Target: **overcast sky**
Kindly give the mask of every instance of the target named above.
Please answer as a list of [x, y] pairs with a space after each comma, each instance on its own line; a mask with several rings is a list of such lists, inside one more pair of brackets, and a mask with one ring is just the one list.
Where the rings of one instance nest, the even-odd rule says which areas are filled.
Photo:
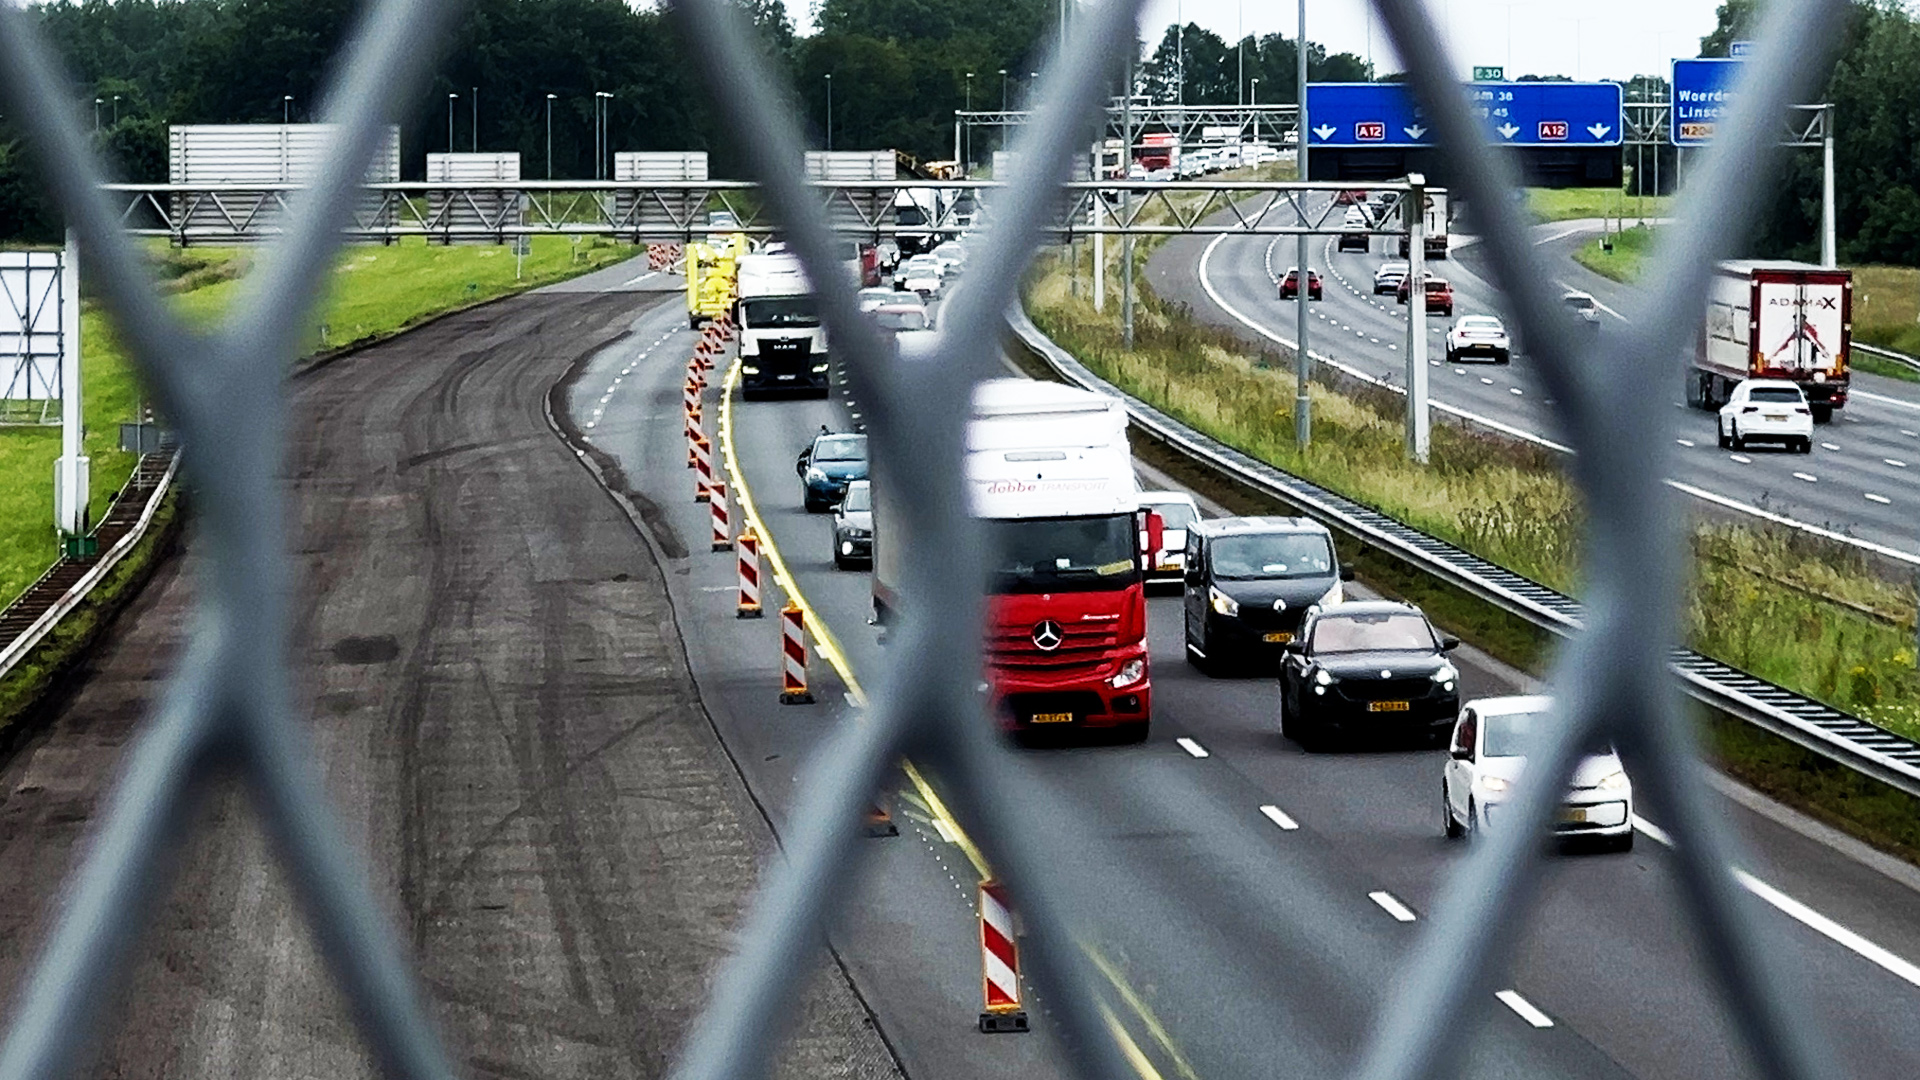
[[[1713, 30], [1718, 0], [1427, 0], [1449, 37], [1449, 49], [1465, 78], [1473, 64], [1506, 66], [1509, 78], [1524, 74], [1561, 74], [1586, 79], [1623, 79], [1639, 73], [1665, 73], [1670, 58], [1696, 56], [1699, 38]], [[1143, 36], [1152, 44], [1177, 17], [1209, 29], [1232, 42], [1244, 33], [1296, 32], [1297, 0], [1148, 0], [1141, 23]], [[1366, 0], [1308, 0], [1308, 37], [1333, 49], [1371, 58], [1382, 73], [1400, 67]], [[809, 0], [785, 0], [798, 25], [807, 32]]]

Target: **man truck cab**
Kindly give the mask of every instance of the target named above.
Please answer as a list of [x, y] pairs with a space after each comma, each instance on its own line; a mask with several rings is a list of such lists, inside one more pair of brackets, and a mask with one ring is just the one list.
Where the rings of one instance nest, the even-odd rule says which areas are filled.
[[[982, 521], [990, 560], [985, 655], [991, 709], [1008, 730], [1103, 728], [1144, 739], [1151, 710], [1142, 550], [1162, 548], [1160, 515], [1142, 510], [1127, 441], [1125, 408], [1117, 399], [1057, 384], [998, 378], [976, 386], [966, 437], [965, 471], [972, 514]], [[874, 507], [874, 603], [876, 620], [884, 624], [898, 607], [904, 559], [940, 557], [933, 544], [905, 551], [894, 522], [902, 520], [883, 460], [872, 488]]]
[[742, 396], [749, 398], [778, 394], [827, 395], [829, 384], [828, 343], [812, 287], [797, 256], [783, 251], [775, 254], [745, 255], [738, 260], [735, 320], [739, 331]]

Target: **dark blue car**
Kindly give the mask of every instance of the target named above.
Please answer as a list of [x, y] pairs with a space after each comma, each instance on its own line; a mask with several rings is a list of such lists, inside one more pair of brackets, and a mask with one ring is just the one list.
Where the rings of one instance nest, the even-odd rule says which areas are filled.
[[808, 449], [802, 452], [796, 463], [796, 472], [802, 478], [804, 505], [808, 512], [823, 512], [839, 503], [852, 481], [868, 478], [867, 438], [864, 434], [833, 433], [823, 428]]

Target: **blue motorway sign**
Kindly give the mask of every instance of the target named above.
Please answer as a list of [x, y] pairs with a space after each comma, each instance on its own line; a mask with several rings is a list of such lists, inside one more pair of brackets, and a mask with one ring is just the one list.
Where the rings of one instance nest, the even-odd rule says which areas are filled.
[[1672, 105], [1670, 111], [1670, 137], [1674, 144], [1684, 146], [1706, 145], [1711, 142], [1718, 123], [1730, 109], [1736, 96], [1733, 87], [1742, 69], [1743, 61], [1736, 58], [1698, 58], [1672, 60]]
[[[1616, 146], [1621, 144], [1622, 88], [1616, 83], [1502, 82], [1467, 84], [1473, 106], [1486, 123], [1491, 143], [1527, 147], [1573, 146], [1578, 147]], [[1412, 97], [1406, 85], [1398, 83], [1330, 83], [1308, 85], [1310, 145], [1342, 148], [1431, 146], [1431, 126], [1422, 107]]]

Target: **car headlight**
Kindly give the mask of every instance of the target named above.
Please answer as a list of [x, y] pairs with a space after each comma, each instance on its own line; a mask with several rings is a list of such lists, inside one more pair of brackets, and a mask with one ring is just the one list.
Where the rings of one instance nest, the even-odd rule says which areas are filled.
[[816, 466], [810, 466], [805, 475], [806, 480], [811, 483], [818, 483], [825, 482], [828, 478], [824, 471]]
[[1324, 669], [1316, 670], [1313, 681], [1320, 686], [1330, 686], [1334, 680], [1330, 673]]
[[1330, 605], [1342, 603], [1344, 599], [1343, 583], [1336, 579], [1333, 585], [1316, 601], [1314, 606], [1323, 607]]
[[1212, 609], [1218, 614], [1223, 616], [1234, 617], [1238, 615], [1240, 607], [1238, 602], [1215, 587], [1209, 586], [1209, 599]]
[[1431, 676], [1435, 683], [1452, 683], [1457, 679], [1459, 674], [1456, 668], [1449, 662], [1444, 662]]
[[830, 365], [826, 364], [818, 364], [812, 366], [811, 371], [816, 374], [824, 373], [828, 371]]
[[1108, 680], [1109, 684], [1116, 689], [1125, 687], [1139, 682], [1145, 677], [1146, 669], [1146, 662], [1144, 658], [1134, 658], [1123, 663], [1118, 672]]
[[1617, 770], [1599, 780], [1595, 787], [1600, 789], [1616, 791], [1625, 790], [1629, 787], [1629, 781], [1626, 772]]
[[741, 370], [744, 375], [756, 375], [760, 373], [760, 368], [752, 365], [743, 365]]
[[1503, 793], [1509, 790], [1512, 785], [1510, 781], [1503, 777], [1488, 775], [1479, 777], [1480, 786], [1489, 793]]

